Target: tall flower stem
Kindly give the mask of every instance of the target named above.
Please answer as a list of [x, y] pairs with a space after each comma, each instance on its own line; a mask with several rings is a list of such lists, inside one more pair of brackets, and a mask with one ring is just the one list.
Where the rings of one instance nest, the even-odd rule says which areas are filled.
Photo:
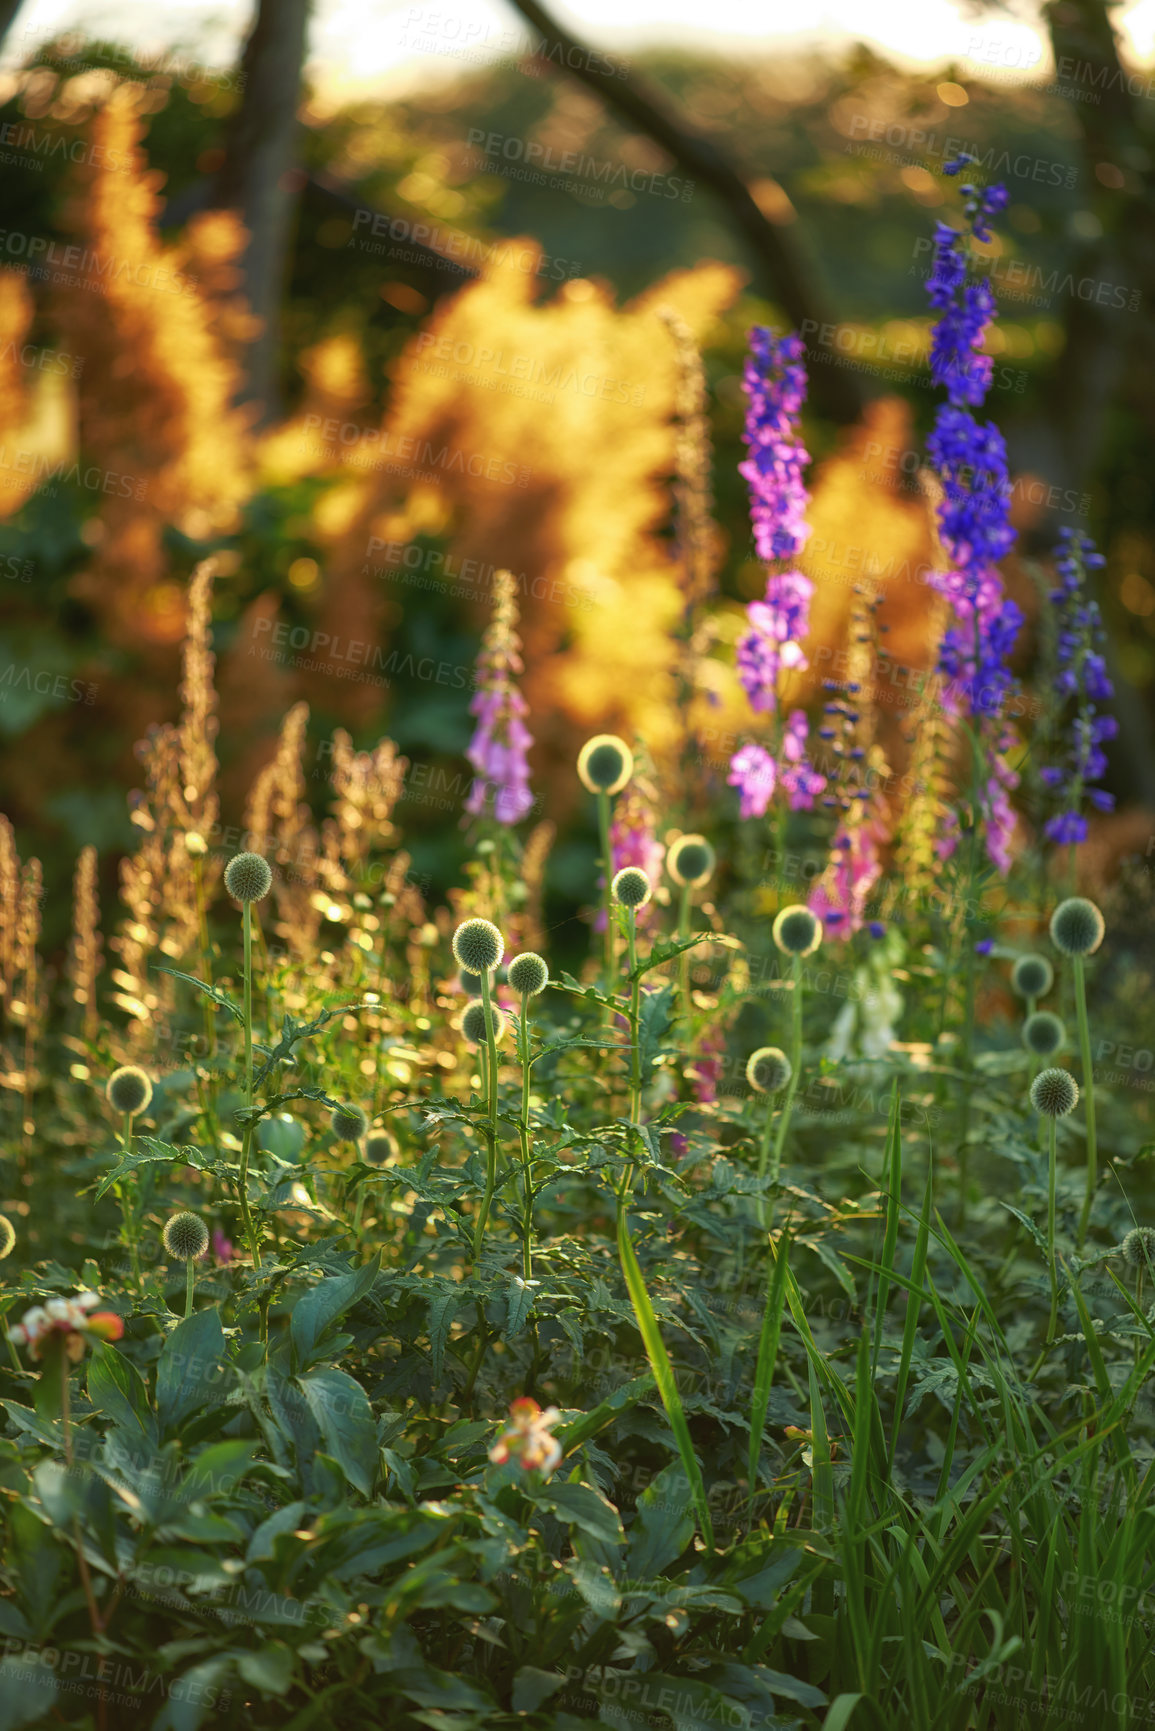
[[[246, 1107], [251, 1111], [253, 1104], [252, 1001], [252, 936], [251, 903], [247, 900], [242, 903], [244, 967], [243, 1018], [245, 1067], [245, 1093]], [[253, 1124], [251, 1118], [244, 1124], [238, 1186], [243, 1221], [254, 1267], [261, 1268], [261, 1254], [250, 1212], [247, 1189], [249, 1164], [253, 1131]]]
[[1032, 1379], [1036, 1375], [1048, 1348], [1055, 1337], [1058, 1314], [1058, 1275], [1056, 1255], [1057, 1179], [1057, 1122], [1054, 1116], [1048, 1116], [1048, 1205], [1047, 1252], [1051, 1294], [1051, 1307], [1045, 1339], [1037, 1359], [1030, 1373]]
[[[138, 1242], [133, 1208], [135, 1185], [130, 1173], [125, 1178], [123, 1184], [119, 1186], [121, 1203], [124, 1234], [134, 1281], [139, 1285], [141, 1278]], [[132, 1157], [134, 1141], [134, 1114], [126, 1113], [124, 1118], [123, 1141], [126, 1159]]]
[[1097, 1148], [1093, 1075], [1085, 986], [1084, 961], [1082, 954], [1072, 957], [1084, 1093], [1087, 1154], [1086, 1192], [1078, 1226], [1077, 1247], [1081, 1253], [1085, 1241], [1097, 1182]]
[[604, 876], [603, 887], [603, 909], [605, 920], [604, 947], [604, 961], [606, 992], [610, 991], [614, 969], [615, 951], [611, 886], [613, 875], [610, 833], [610, 796], [603, 788], [597, 791], [597, 803], [601, 856]]
[[195, 1259], [189, 1256], [186, 1260], [186, 1294], [185, 1317], [187, 1319], [192, 1316], [193, 1310], [195, 1280]]
[[[803, 995], [802, 956], [795, 954], [792, 958], [792, 1007], [791, 1074], [779, 1119], [769, 1173], [772, 1185], [778, 1184], [784, 1147], [801, 1072], [803, 1033]], [[759, 1219], [761, 1227], [766, 1228], [768, 1224], [764, 1197], [759, 1196]], [[764, 1138], [763, 1149], [759, 1169], [759, 1180], [765, 1176], [765, 1157], [768, 1138]]]
[[529, 1120], [530, 1104], [530, 1057], [528, 1016], [529, 994], [522, 993], [518, 1030], [518, 1043], [522, 1085], [519, 1130], [524, 1177], [523, 1258], [523, 1278], [528, 1283], [532, 1277], [532, 1243], [533, 1221], [532, 1154]]
[[[640, 1125], [642, 1084], [640, 1042], [640, 997], [641, 985], [640, 976], [630, 979], [629, 1024], [631, 1052], [630, 1085], [630, 1122], [632, 1126]], [[630, 975], [636, 975], [637, 964], [636, 941], [636, 908], [627, 907], [627, 967]]]
[[488, 1118], [486, 1130], [487, 1150], [486, 1186], [474, 1236], [473, 1259], [475, 1265], [479, 1262], [492, 1200], [497, 1186], [498, 1100], [497, 1080], [498, 1070], [490, 972], [487, 968], [481, 975], [487, 1050], [486, 1079], [487, 1109]]
[[[693, 887], [688, 881], [682, 886], [679, 901], [679, 913], [676, 936], [680, 941], [689, 937], [691, 903]], [[681, 998], [684, 1011], [688, 1017], [691, 1007], [689, 968], [689, 960], [690, 952], [686, 949], [679, 958], [680, 986]]]

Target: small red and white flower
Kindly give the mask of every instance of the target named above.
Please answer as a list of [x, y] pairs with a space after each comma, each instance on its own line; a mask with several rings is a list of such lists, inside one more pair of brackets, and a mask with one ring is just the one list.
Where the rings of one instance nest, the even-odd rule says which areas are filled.
[[555, 1406], [542, 1410], [533, 1397], [518, 1397], [510, 1405], [510, 1422], [489, 1451], [489, 1459], [496, 1464], [503, 1464], [511, 1458], [518, 1459], [523, 1470], [539, 1470], [547, 1477], [563, 1459], [563, 1449], [550, 1428], [560, 1420], [560, 1412]]
[[21, 1322], [8, 1331], [14, 1344], [26, 1346], [31, 1360], [39, 1359], [45, 1346], [53, 1336], [62, 1336], [64, 1348], [72, 1362], [83, 1357], [87, 1337], [108, 1341], [120, 1340], [124, 1332], [123, 1319], [114, 1312], [94, 1310], [101, 1301], [98, 1294], [84, 1290], [71, 1299], [51, 1298], [42, 1306], [34, 1306], [25, 1313]]

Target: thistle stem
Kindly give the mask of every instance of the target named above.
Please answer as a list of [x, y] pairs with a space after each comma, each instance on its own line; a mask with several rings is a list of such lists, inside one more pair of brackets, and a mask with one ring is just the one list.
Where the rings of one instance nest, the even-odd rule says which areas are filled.
[[193, 1313], [195, 1278], [195, 1259], [191, 1257], [186, 1260], [186, 1293], [185, 1318], [188, 1319]]
[[[630, 982], [630, 996], [629, 1019], [631, 1049], [630, 1124], [636, 1126], [640, 1124], [642, 1079], [641, 1074], [640, 1033], [640, 977], [634, 977]], [[636, 975], [637, 964], [636, 943], [636, 909], [630, 906], [627, 911], [627, 962], [629, 974]]]
[[521, 1069], [522, 1087], [519, 1129], [524, 1176], [523, 1277], [528, 1284], [532, 1276], [533, 1195], [532, 1184], [532, 1149], [529, 1125], [530, 1097], [530, 1062], [528, 1016], [529, 995], [523, 993], [521, 997], [521, 1011], [518, 1030], [519, 1057]]
[[1056, 1118], [1048, 1115], [1048, 1204], [1047, 1253], [1051, 1294], [1051, 1305], [1047, 1329], [1043, 1344], [1029, 1375], [1029, 1380], [1033, 1380], [1038, 1371], [1055, 1336], [1058, 1314], [1058, 1275], [1056, 1255], [1057, 1179], [1057, 1158], [1056, 1145], [1057, 1139]]
[[[244, 964], [244, 991], [243, 1014], [245, 1064], [245, 1103], [251, 1112], [253, 1104], [252, 1006], [252, 939], [251, 904], [246, 900], [242, 905]], [[247, 1185], [253, 1126], [250, 1118], [244, 1126], [238, 1188], [244, 1226], [254, 1267], [261, 1268], [260, 1248], [254, 1229], [248, 1202]]]
[[1084, 1089], [1087, 1154], [1086, 1192], [1078, 1226], [1077, 1249], [1082, 1252], [1088, 1227], [1097, 1180], [1097, 1148], [1093, 1074], [1085, 987], [1084, 958], [1078, 955], [1072, 958]]
[[479, 1262], [490, 1209], [497, 1182], [497, 1055], [491, 989], [490, 970], [486, 969], [481, 972], [482, 997], [485, 1023], [487, 1056], [486, 1073], [486, 1087], [488, 1120], [486, 1129], [487, 1151], [486, 1186], [474, 1236], [473, 1259], [475, 1265]]
[[[771, 1185], [778, 1185], [782, 1156], [801, 1071], [803, 1030], [803, 993], [802, 958], [796, 954], [792, 957], [792, 1009], [791, 1074], [779, 1119], [769, 1172]], [[764, 1197], [759, 1196], [759, 1222], [764, 1229], [768, 1224]], [[763, 1155], [759, 1168], [759, 1180], [765, 1176], [765, 1158], [768, 1136], [764, 1136]]]
[[612, 913], [611, 885], [613, 874], [610, 835], [610, 795], [604, 790], [598, 789], [597, 802], [600, 845], [604, 877], [603, 888], [603, 908], [605, 919], [604, 952], [605, 986], [608, 995], [611, 988], [615, 958], [614, 927]]
[[[690, 911], [693, 886], [687, 882], [681, 890], [677, 936], [680, 941], [689, 937]], [[686, 949], [679, 958], [680, 986], [684, 1013], [688, 1016], [691, 1009], [689, 970], [689, 960], [690, 952]]]
[[[130, 1173], [120, 1188], [123, 1227], [134, 1282], [139, 1286], [141, 1279], [138, 1242], [133, 1214], [134, 1182]], [[134, 1136], [134, 1114], [125, 1113], [123, 1139], [126, 1158], [130, 1158], [133, 1152]]]

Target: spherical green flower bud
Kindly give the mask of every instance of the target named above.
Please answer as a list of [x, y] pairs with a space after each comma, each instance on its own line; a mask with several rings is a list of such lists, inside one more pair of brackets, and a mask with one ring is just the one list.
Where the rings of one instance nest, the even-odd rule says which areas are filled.
[[1155, 1268], [1155, 1227], [1143, 1227], [1134, 1229], [1125, 1235], [1120, 1247], [1121, 1252], [1129, 1265], [1136, 1268]]
[[1037, 999], [1050, 991], [1054, 978], [1053, 969], [1047, 958], [1036, 954], [1027, 954], [1017, 958], [1012, 971], [1011, 985], [1016, 994], [1026, 999]]
[[1023, 1025], [1022, 1034], [1023, 1043], [1027, 1050], [1040, 1057], [1051, 1057], [1061, 1050], [1065, 1042], [1066, 1032], [1064, 1025], [1059, 1017], [1050, 1012], [1040, 1011], [1029, 1016]]
[[577, 767], [579, 777], [587, 790], [592, 793], [603, 792], [612, 795], [618, 793], [628, 782], [633, 772], [633, 756], [628, 746], [619, 736], [599, 734], [588, 740], [579, 754]]
[[1056, 908], [1050, 923], [1050, 935], [1056, 947], [1061, 953], [1070, 957], [1088, 955], [1097, 950], [1105, 934], [1105, 923], [1099, 908], [1087, 898], [1073, 897], [1065, 900]]
[[1040, 1072], [1031, 1084], [1030, 1101], [1035, 1110], [1044, 1116], [1056, 1118], [1068, 1115], [1074, 1110], [1079, 1098], [1079, 1089], [1073, 1077], [1063, 1068], [1049, 1068]]
[[614, 900], [623, 906], [636, 910], [647, 904], [652, 896], [652, 888], [647, 874], [640, 868], [627, 865], [614, 876], [611, 885], [611, 890]]
[[113, 1109], [121, 1116], [135, 1116], [146, 1109], [151, 1102], [153, 1091], [151, 1081], [145, 1072], [137, 1066], [128, 1065], [119, 1068], [110, 1076], [106, 1089], [106, 1096]]
[[715, 870], [716, 858], [712, 845], [700, 834], [682, 835], [673, 843], [668, 852], [666, 862], [668, 871], [674, 882], [681, 886], [703, 887]]
[[368, 1127], [368, 1117], [364, 1110], [356, 1104], [347, 1103], [331, 1110], [330, 1123], [333, 1134], [341, 1141], [356, 1142], [364, 1135]]
[[772, 929], [773, 941], [780, 950], [791, 955], [806, 956], [817, 950], [822, 938], [822, 924], [809, 908], [799, 903], [782, 909], [775, 918]]
[[398, 1146], [392, 1134], [386, 1131], [376, 1131], [367, 1138], [364, 1150], [365, 1161], [374, 1164], [385, 1164], [398, 1153]]
[[[463, 1034], [466, 1040], [478, 1046], [486, 1044], [485, 1009], [483, 1001], [476, 1000], [468, 1005], [464, 1011], [461, 1025]], [[496, 1005], [491, 1005], [495, 1043], [500, 1043], [506, 1032], [506, 1018]]]
[[760, 1093], [777, 1094], [789, 1084], [793, 1072], [791, 1062], [781, 1049], [774, 1047], [762, 1047], [751, 1053], [746, 1065], [746, 1079], [751, 1088]]
[[548, 965], [537, 952], [524, 952], [512, 959], [508, 968], [508, 983], [511, 989], [521, 996], [536, 996], [545, 989], [549, 979]]
[[16, 1235], [15, 1230], [8, 1218], [0, 1215], [0, 1260], [4, 1259], [11, 1253], [16, 1241]]
[[234, 900], [244, 903], [251, 903], [263, 899], [269, 892], [272, 882], [272, 871], [266, 860], [260, 855], [253, 852], [242, 852], [231, 859], [225, 868], [224, 879], [226, 890]]
[[505, 947], [504, 937], [495, 924], [482, 918], [471, 918], [457, 927], [452, 942], [453, 954], [459, 966], [479, 975], [494, 970], [501, 961]]
[[209, 1245], [209, 1231], [203, 1220], [191, 1211], [181, 1211], [170, 1218], [163, 1231], [164, 1248], [169, 1257], [175, 1260], [196, 1260], [205, 1254]]

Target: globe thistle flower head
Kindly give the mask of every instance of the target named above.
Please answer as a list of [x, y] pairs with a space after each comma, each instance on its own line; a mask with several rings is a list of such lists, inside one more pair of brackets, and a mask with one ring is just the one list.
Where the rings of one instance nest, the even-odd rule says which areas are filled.
[[753, 1052], [747, 1060], [745, 1075], [749, 1086], [758, 1093], [776, 1094], [789, 1084], [793, 1072], [791, 1062], [781, 1049], [774, 1047], [762, 1047]]
[[227, 892], [233, 899], [242, 903], [258, 902], [267, 895], [272, 885], [272, 871], [267, 861], [259, 854], [248, 851], [234, 856], [225, 867], [224, 880]]
[[713, 874], [716, 862], [715, 850], [704, 837], [696, 834], [682, 836], [671, 845], [667, 857], [667, 867], [674, 882], [680, 886], [702, 887]]
[[341, 1141], [356, 1142], [364, 1135], [368, 1127], [368, 1118], [364, 1110], [356, 1104], [347, 1103], [333, 1109], [330, 1116], [330, 1124], [333, 1134]]
[[388, 1131], [376, 1131], [366, 1139], [364, 1151], [365, 1160], [372, 1164], [384, 1165], [398, 1153], [398, 1147], [395, 1138]]
[[[475, 1000], [466, 1006], [462, 1019], [462, 1033], [467, 1041], [477, 1046], [486, 1045], [485, 1007], [483, 1000]], [[491, 1005], [495, 1043], [500, 1043], [505, 1034], [507, 1026], [505, 1016], [496, 1005]]]
[[1128, 1265], [1138, 1269], [1155, 1268], [1155, 1227], [1141, 1227], [1128, 1232], [1122, 1241], [1120, 1249]]
[[146, 1109], [151, 1101], [153, 1092], [151, 1080], [143, 1070], [136, 1066], [129, 1065], [118, 1068], [109, 1078], [106, 1089], [106, 1097], [113, 1108], [120, 1116], [135, 1116]]
[[460, 967], [478, 975], [490, 972], [500, 964], [505, 948], [505, 940], [499, 929], [493, 922], [480, 918], [471, 918], [457, 927], [452, 940], [453, 954]]
[[1027, 1050], [1040, 1057], [1052, 1057], [1062, 1049], [1066, 1039], [1066, 1031], [1063, 1023], [1059, 1017], [1050, 1012], [1040, 1011], [1029, 1016], [1023, 1025], [1022, 1034], [1023, 1043]]
[[620, 905], [636, 911], [647, 904], [651, 900], [652, 889], [648, 875], [640, 867], [628, 866], [623, 868], [612, 878], [611, 889], [614, 900]]
[[1043, 1116], [1055, 1118], [1066, 1116], [1074, 1110], [1079, 1098], [1079, 1089], [1073, 1077], [1064, 1069], [1055, 1067], [1042, 1070], [1030, 1086], [1030, 1100], [1033, 1108]]
[[773, 940], [777, 947], [785, 953], [802, 957], [812, 954], [819, 946], [822, 936], [822, 924], [806, 905], [796, 904], [782, 909], [775, 918], [772, 929]]
[[166, 1253], [171, 1259], [188, 1261], [199, 1259], [207, 1252], [210, 1240], [209, 1230], [202, 1219], [190, 1211], [181, 1211], [170, 1218], [163, 1231], [163, 1242]]
[[1052, 965], [1047, 958], [1036, 954], [1026, 954], [1018, 958], [1014, 965], [1011, 978], [1012, 988], [1018, 996], [1027, 999], [1037, 999], [1050, 991], [1054, 977]]
[[0, 1215], [0, 1260], [4, 1259], [11, 1253], [16, 1241], [16, 1235], [15, 1230], [7, 1217]]
[[613, 795], [621, 791], [630, 779], [634, 767], [632, 751], [620, 737], [608, 734], [598, 734], [588, 740], [580, 752], [577, 765], [579, 777], [587, 791], [594, 793], [602, 792]]
[[507, 973], [508, 984], [513, 991], [524, 997], [537, 995], [545, 989], [549, 979], [548, 965], [537, 952], [524, 952], [511, 960]]
[[1050, 935], [1057, 949], [1068, 957], [1089, 955], [1099, 948], [1105, 934], [1105, 923], [1099, 908], [1090, 900], [1080, 897], [1071, 897], [1059, 904], [1051, 918]]

